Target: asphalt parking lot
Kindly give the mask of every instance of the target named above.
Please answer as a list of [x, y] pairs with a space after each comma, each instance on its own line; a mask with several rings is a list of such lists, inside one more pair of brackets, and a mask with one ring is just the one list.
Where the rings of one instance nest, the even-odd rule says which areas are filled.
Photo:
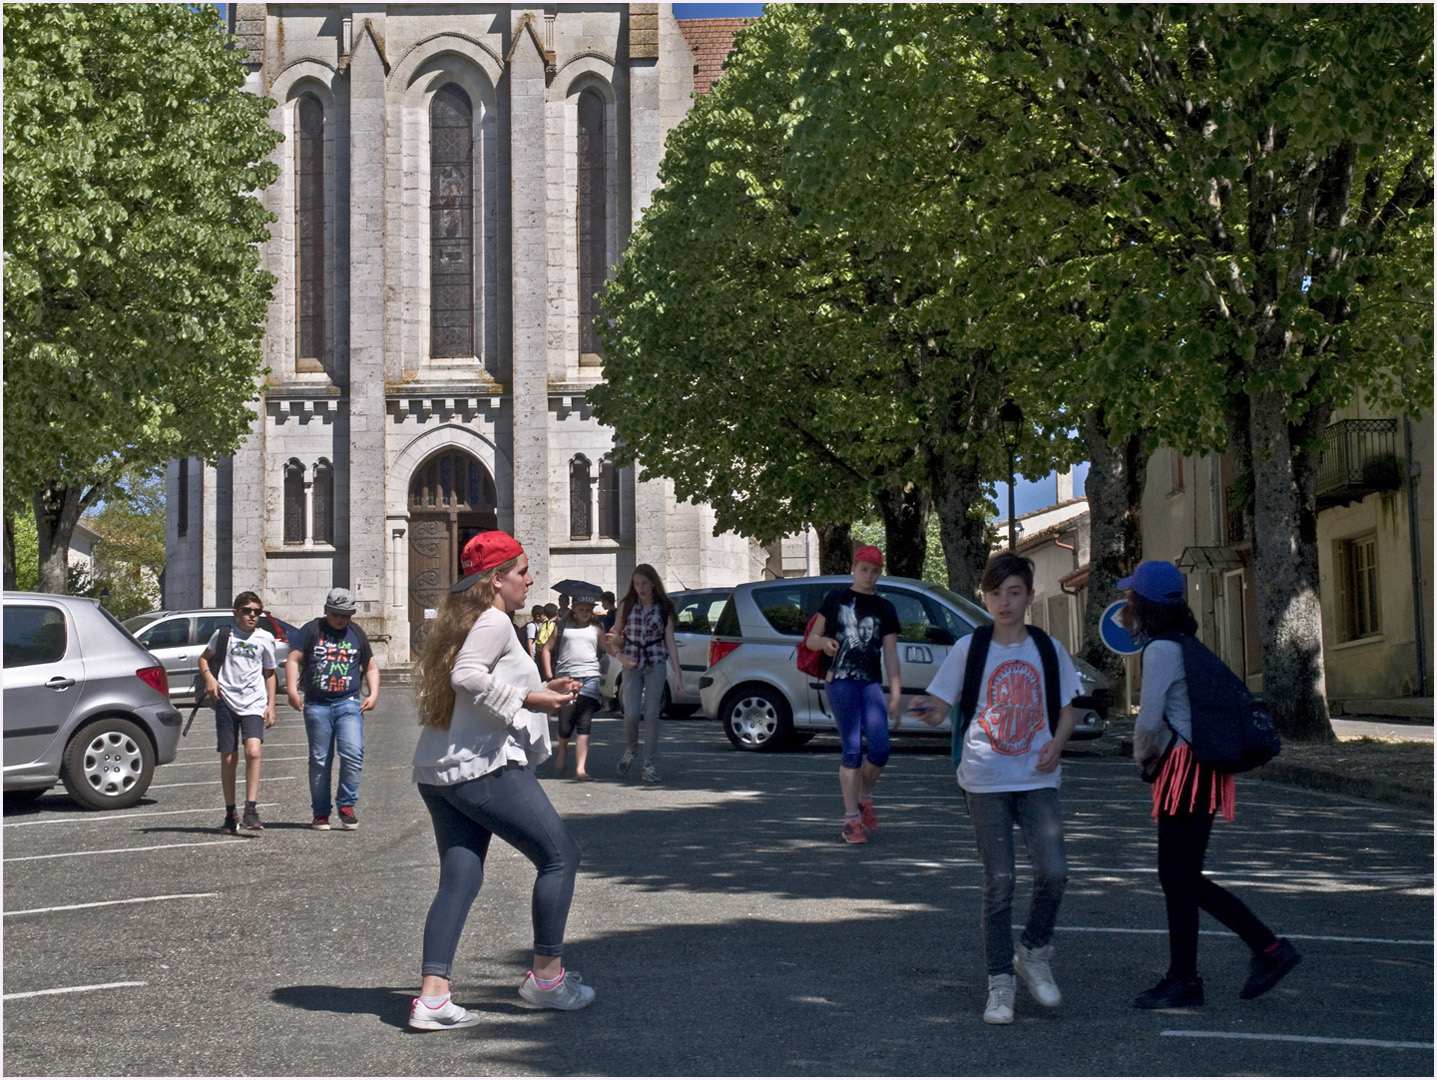
[[820, 737], [794, 753], [742, 755], [706, 720], [668, 721], [660, 761], [666, 783], [649, 788], [615, 779], [622, 723], [608, 715], [595, 722], [594, 782], [544, 781], [584, 849], [565, 961], [599, 991], [594, 1007], [571, 1015], [526, 1010], [516, 995], [529, 953], [530, 864], [498, 842], [456, 959], [455, 998], [483, 1017], [467, 1031], [413, 1034], [404, 1023], [418, 980], [420, 930], [438, 873], [429, 821], [408, 777], [415, 730], [408, 690], [388, 688], [369, 722], [358, 832], [310, 831], [303, 724], [287, 707], [266, 741], [260, 804], [268, 829], [256, 837], [224, 838], [212, 728], [204, 713], [136, 809], [112, 814], [83, 814], [59, 790], [4, 818], [4, 1064], [6, 1075], [497, 1075], [1144, 1074], [1433, 1075], [1433, 821], [1429, 814], [1250, 780], [1239, 782], [1237, 821], [1217, 826], [1207, 868], [1304, 952], [1304, 962], [1275, 991], [1252, 1003], [1236, 999], [1247, 965], [1241, 944], [1205, 917], [1201, 961], [1209, 999], [1204, 1009], [1140, 1014], [1128, 1002], [1166, 967], [1166, 937], [1145, 788], [1127, 763], [1077, 746], [1065, 758], [1064, 800], [1071, 878], [1058, 929], [1055, 969], [1066, 1003], [1048, 1012], [1019, 989], [1017, 1023], [1001, 1029], [980, 1022], [986, 987], [977, 925], [981, 868], [944, 748], [929, 743], [899, 747], [879, 788], [880, 834], [861, 848], [838, 841], [837, 739]]

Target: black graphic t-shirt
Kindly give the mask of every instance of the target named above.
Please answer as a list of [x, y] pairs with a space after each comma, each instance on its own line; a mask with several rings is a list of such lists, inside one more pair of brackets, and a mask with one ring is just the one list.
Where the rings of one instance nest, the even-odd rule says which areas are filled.
[[358, 694], [361, 679], [370, 662], [371, 650], [364, 632], [352, 623], [342, 631], [333, 629], [325, 619], [318, 619], [305, 625], [291, 643], [291, 648], [301, 653], [302, 689], [306, 701], [313, 703], [328, 703]]
[[859, 593], [849, 587], [830, 592], [819, 610], [824, 619], [825, 636], [836, 638], [841, 646], [828, 667], [831, 677], [877, 683], [882, 682], [882, 642], [885, 635], [898, 633], [900, 628], [896, 610], [891, 602], [879, 596]]

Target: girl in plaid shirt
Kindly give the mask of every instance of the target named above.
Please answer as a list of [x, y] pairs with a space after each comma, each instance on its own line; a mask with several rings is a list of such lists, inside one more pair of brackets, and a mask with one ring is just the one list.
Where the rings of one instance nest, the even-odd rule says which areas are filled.
[[640, 715], [646, 720], [642, 780], [648, 784], [660, 781], [654, 762], [658, 741], [662, 702], [666, 681], [666, 663], [674, 666], [676, 692], [683, 693], [683, 679], [674, 638], [675, 610], [656, 571], [648, 563], [635, 567], [628, 591], [618, 605], [614, 631], [606, 637], [606, 650], [618, 658], [625, 671], [622, 687], [626, 749], [616, 769], [621, 777], [627, 775], [637, 754]]

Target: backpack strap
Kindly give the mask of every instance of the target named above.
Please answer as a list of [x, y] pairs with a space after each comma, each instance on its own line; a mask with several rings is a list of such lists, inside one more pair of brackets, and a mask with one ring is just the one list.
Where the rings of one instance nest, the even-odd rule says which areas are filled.
[[950, 742], [951, 757], [955, 764], [961, 761], [963, 740], [976, 708], [980, 684], [993, 634], [992, 625], [978, 626], [969, 639], [969, 648], [965, 664], [963, 686], [957, 706], [958, 712], [951, 725]]
[[1039, 653], [1044, 674], [1045, 700], [1051, 734], [1056, 734], [1059, 720], [1059, 680], [1056, 650], [1050, 637], [1042, 629], [1028, 624], [1026, 628]]

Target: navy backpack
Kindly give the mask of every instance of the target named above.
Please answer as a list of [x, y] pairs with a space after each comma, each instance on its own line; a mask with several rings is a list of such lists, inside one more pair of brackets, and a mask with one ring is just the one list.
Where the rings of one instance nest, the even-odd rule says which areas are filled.
[[1198, 639], [1190, 635], [1176, 635], [1161, 639], [1176, 641], [1181, 646], [1192, 719], [1191, 751], [1198, 762], [1220, 772], [1231, 774], [1249, 771], [1270, 762], [1282, 749], [1271, 713], [1258, 701], [1240, 678]]

